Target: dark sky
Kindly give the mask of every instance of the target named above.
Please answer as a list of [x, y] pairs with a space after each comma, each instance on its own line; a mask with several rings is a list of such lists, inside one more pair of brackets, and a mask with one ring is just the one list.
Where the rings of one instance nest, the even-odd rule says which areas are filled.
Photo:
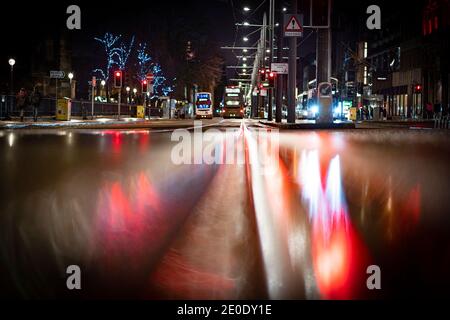
[[[184, 39], [197, 38], [208, 44], [212, 50], [218, 50], [219, 46], [231, 45], [253, 45], [257, 40], [257, 35], [250, 36], [250, 41], [246, 44], [242, 41], [243, 36], [255, 29], [248, 28], [236, 28], [234, 23], [246, 21], [257, 24], [261, 23], [263, 12], [268, 10], [268, 0], [234, 0], [144, 1], [115, 2], [102, 0], [95, 1], [77, 0], [47, 1], [23, 2], [15, 1], [1, 4], [0, 37], [2, 44], [0, 51], [0, 79], [4, 82], [9, 80], [9, 67], [7, 63], [9, 57], [16, 57], [18, 73], [25, 63], [35, 42], [64, 29], [67, 17], [66, 9], [69, 4], [79, 4], [82, 11], [82, 31], [70, 31], [72, 45], [75, 55], [95, 55], [98, 47], [93, 39], [94, 36], [100, 36], [106, 32], [121, 34], [126, 38], [135, 35], [142, 41], [148, 42], [156, 56], [164, 67], [164, 55], [158, 56], [158, 43], [162, 38], [170, 39], [172, 46], [184, 46]], [[404, 17], [417, 6], [418, 0], [372, 0], [334, 0], [335, 8], [334, 17], [344, 16], [354, 23], [363, 23], [366, 17], [365, 8], [370, 4], [381, 4], [383, 11], [382, 16], [396, 14]], [[304, 56], [314, 51], [314, 37], [301, 40], [300, 56]], [[231, 51], [221, 51], [229, 65], [237, 62]], [[244, 13], [242, 9], [246, 5], [253, 10], [249, 13]], [[285, 1], [277, 0], [277, 7], [281, 7]], [[304, 2], [310, 0], [299, 0], [300, 8]], [[357, 32], [350, 29], [349, 32]]]

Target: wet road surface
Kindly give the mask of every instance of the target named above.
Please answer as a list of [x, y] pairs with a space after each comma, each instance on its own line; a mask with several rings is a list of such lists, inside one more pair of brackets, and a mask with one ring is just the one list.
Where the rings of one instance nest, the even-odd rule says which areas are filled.
[[[0, 225], [1, 297], [51, 298], [231, 299], [364, 299], [369, 298], [448, 297], [450, 261], [450, 135], [444, 132], [405, 130], [286, 131], [265, 128], [249, 121], [230, 120], [204, 130], [179, 131], [177, 135], [168, 130], [102, 130], [0, 131], [0, 196], [1, 204]], [[82, 291], [71, 291], [66, 288], [66, 267], [77, 264], [82, 269]], [[378, 265], [381, 271], [381, 290], [368, 290], [366, 282], [369, 265]]]

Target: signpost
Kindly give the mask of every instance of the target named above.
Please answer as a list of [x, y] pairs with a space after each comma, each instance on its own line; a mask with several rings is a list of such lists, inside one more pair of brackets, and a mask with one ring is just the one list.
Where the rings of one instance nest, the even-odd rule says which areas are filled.
[[302, 15], [294, 14], [285, 14], [284, 17], [284, 36], [287, 37], [301, 37], [303, 33], [303, 17]]
[[63, 79], [65, 76], [65, 72], [63, 71], [50, 71], [50, 78], [57, 79]]
[[94, 77], [93, 75], [91, 83], [92, 87], [92, 95], [91, 93], [92, 98], [91, 113], [92, 121], [94, 118], [94, 109], [95, 95], [96, 79], [95, 75]]
[[288, 94], [288, 108], [287, 123], [296, 123], [296, 86], [297, 74], [296, 70], [297, 58], [297, 37], [301, 37], [303, 33], [303, 15], [298, 14], [298, 0], [291, 0], [291, 14], [284, 14], [284, 22], [283, 26], [284, 36], [289, 38], [289, 63], [288, 86], [287, 90]]
[[58, 95], [58, 79], [64, 79], [65, 75], [65, 72], [63, 71], [50, 71], [50, 77], [51, 79], [55, 79], [55, 95], [56, 103], [57, 105]]
[[148, 74], [146, 77], [147, 80], [149, 84], [149, 91], [151, 95], [153, 94], [153, 90], [154, 76], [153, 74]]
[[271, 66], [271, 71], [276, 73], [279, 74], [288, 74], [289, 66], [288, 68], [288, 63], [272, 63]]
[[[148, 82], [148, 91], [151, 96], [153, 93], [153, 86], [154, 76], [152, 73], [148, 73], [150, 74], [147, 74], [146, 79]], [[147, 109], [147, 94], [149, 93], [145, 93], [144, 100], [144, 104]], [[149, 108], [149, 120], [151, 116], [151, 112]], [[150, 107], [151, 105], [151, 100], [150, 102]]]

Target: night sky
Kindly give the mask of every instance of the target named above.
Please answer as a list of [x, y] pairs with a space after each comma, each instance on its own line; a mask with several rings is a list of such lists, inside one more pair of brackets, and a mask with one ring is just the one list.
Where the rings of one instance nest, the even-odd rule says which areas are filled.
[[[263, 11], [268, 10], [268, 1], [229, 0], [155, 1], [110, 2], [102, 1], [63, 1], [55, 2], [51, 1], [28, 3], [15, 2], [6, 4], [2, 3], [2, 19], [0, 19], [0, 34], [2, 41], [2, 48], [0, 52], [0, 79], [3, 84], [9, 82], [9, 67], [7, 63], [9, 57], [15, 57], [17, 61], [16, 69], [17, 77], [28, 73], [30, 54], [35, 44], [48, 36], [57, 34], [60, 30], [64, 30], [67, 17], [66, 9], [69, 4], [79, 4], [82, 11], [82, 30], [69, 32], [74, 58], [74, 68], [82, 69], [77, 72], [86, 75], [102, 61], [100, 57], [102, 49], [92, 38], [108, 32], [122, 35], [125, 40], [135, 35], [139, 41], [149, 43], [153, 56], [171, 76], [176, 76], [171, 68], [174, 62], [167, 58], [169, 52], [181, 51], [189, 40], [206, 44], [213, 50], [219, 51], [229, 66], [238, 62], [232, 52], [220, 50], [221, 46], [236, 44], [238, 46], [244, 45], [241, 38], [253, 29], [236, 28], [234, 23], [246, 21], [257, 24], [261, 23]], [[416, 6], [414, 1], [386, 1], [382, 0], [372, 1], [353, 1], [335, 0], [333, 19], [345, 17], [350, 33], [355, 32], [352, 27], [364, 22], [366, 18], [365, 10], [368, 4], [381, 4], [384, 13], [405, 15]], [[303, 57], [315, 51], [315, 35], [303, 40], [299, 55]], [[250, 13], [244, 14], [242, 8], [247, 5], [254, 10]], [[258, 38], [256, 34], [251, 36], [248, 45], [254, 44]], [[307, 0], [299, 0], [300, 9]], [[284, 3], [277, 0], [278, 8]], [[228, 72], [229, 77], [234, 76]]]

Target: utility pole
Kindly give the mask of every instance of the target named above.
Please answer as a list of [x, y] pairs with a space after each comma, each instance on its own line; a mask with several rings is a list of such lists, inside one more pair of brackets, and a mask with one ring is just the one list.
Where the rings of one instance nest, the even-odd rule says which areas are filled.
[[119, 89], [118, 100], [118, 120], [120, 120], [121, 99], [121, 92], [122, 88]]
[[[277, 123], [282, 123], [282, 113], [283, 93], [284, 75], [278, 73], [276, 80], [276, 114], [275, 118]], [[281, 22], [280, 24], [277, 42], [277, 63], [282, 63], [283, 62], [284, 32], [283, 27]], [[283, 17], [284, 15], [282, 11], [280, 11], [280, 21], [283, 21]]]
[[[296, 91], [297, 55], [297, 41], [296, 37], [290, 37], [289, 42], [289, 62], [288, 85], [288, 112], [287, 119], [288, 123], [295, 123], [296, 119], [296, 96], [295, 98]], [[291, 0], [291, 6], [292, 14], [296, 15], [298, 12], [298, 7], [297, 0]], [[277, 49], [280, 50], [280, 48]]]
[[[261, 39], [261, 48], [262, 52], [261, 57], [261, 65], [264, 70], [266, 70], [266, 50], [267, 30], [267, 15], [268, 14], [264, 13], [263, 21], [263, 25]], [[257, 117], [259, 118], [262, 110], [262, 112], [264, 117], [265, 105], [265, 97], [260, 94], [259, 100], [258, 111]]]
[[[269, 45], [268, 47], [270, 51], [269, 58], [269, 68], [272, 72], [271, 68], [271, 65], [273, 61], [274, 54], [273, 53], [274, 47], [273, 43], [274, 43], [275, 15], [275, 0], [270, 0], [270, 9], [269, 16], [270, 14], [269, 23]], [[268, 121], [272, 121], [273, 119], [273, 93], [274, 89], [273, 88], [269, 88], [268, 93]]]
[[[327, 15], [328, 13], [327, 20], [328, 28], [319, 28], [317, 34], [317, 66], [316, 71], [317, 87], [321, 83], [326, 82], [330, 82], [331, 74], [331, 0], [321, 0], [327, 2]], [[333, 123], [332, 105], [320, 105], [319, 115], [318, 122], [323, 123]]]

